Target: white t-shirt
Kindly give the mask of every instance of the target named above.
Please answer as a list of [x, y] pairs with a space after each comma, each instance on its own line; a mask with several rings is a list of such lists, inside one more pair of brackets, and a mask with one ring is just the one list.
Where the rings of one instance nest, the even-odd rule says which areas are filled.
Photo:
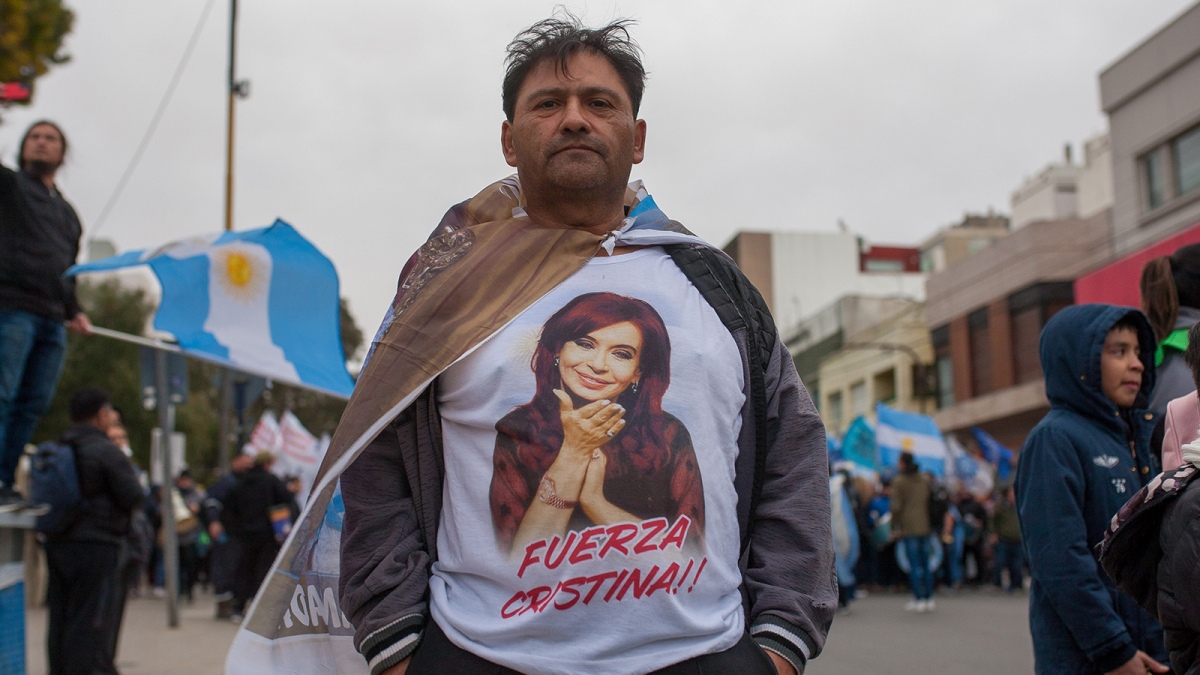
[[[430, 583], [432, 615], [453, 643], [492, 662], [531, 673], [639, 673], [733, 646], [744, 632], [738, 564], [739, 538], [733, 477], [744, 397], [742, 363], [734, 340], [715, 312], [663, 250], [655, 247], [611, 257], [601, 255], [444, 373], [437, 382], [446, 468], [437, 560]], [[603, 465], [603, 496], [625, 517], [608, 522], [591, 521], [578, 495], [549, 494], [542, 478], [563, 447], [564, 427], [554, 389], [571, 392], [576, 409], [602, 398], [624, 407], [623, 425], [608, 439], [582, 461], [589, 468]], [[570, 517], [558, 531], [521, 532], [525, 517], [534, 508]]]

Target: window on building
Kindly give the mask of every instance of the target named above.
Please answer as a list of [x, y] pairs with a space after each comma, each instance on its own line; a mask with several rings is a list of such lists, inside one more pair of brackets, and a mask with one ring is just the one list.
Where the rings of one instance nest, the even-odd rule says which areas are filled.
[[947, 354], [943, 355], [939, 354], [936, 360], [937, 396], [939, 409], [950, 408], [955, 404], [953, 370], [953, 365], [947, 349]]
[[827, 420], [832, 429], [839, 430], [843, 429], [844, 417], [844, 405], [842, 391], [831, 392], [827, 400]]
[[1008, 302], [1010, 310], [1015, 381], [1020, 384], [1041, 379], [1043, 375], [1038, 352], [1041, 331], [1047, 321], [1060, 310], [1072, 304], [1074, 300], [1073, 288], [1071, 282], [1049, 282], [1034, 285], [1009, 296]]
[[990, 344], [988, 313], [987, 307], [971, 313], [968, 317], [970, 359], [971, 363], [972, 396], [977, 397], [992, 392], [994, 388], [992, 374], [992, 352]]
[[953, 364], [951, 358], [949, 325], [945, 325], [931, 331], [931, 340], [935, 356], [937, 407], [941, 409], [953, 406], [955, 401], [954, 396]]
[[1171, 142], [1176, 194], [1183, 195], [1200, 188], [1200, 125], [1178, 137]]
[[873, 378], [874, 397], [877, 402], [881, 402], [890, 405], [895, 405], [896, 399], [896, 370], [893, 368], [881, 373], [875, 374]]
[[1043, 314], [1041, 305], [1033, 305], [1022, 310], [1012, 312], [1011, 328], [1013, 335], [1013, 350], [1015, 382], [1020, 384], [1042, 378], [1042, 373], [1038, 351], [1040, 334], [1043, 323]]
[[990, 238], [972, 238], [968, 240], [967, 253], [972, 255], [990, 246], [993, 240]]
[[1164, 154], [1159, 148], [1144, 156], [1141, 160], [1141, 167], [1143, 178], [1144, 199], [1147, 211], [1155, 209], [1164, 204], [1166, 197], [1163, 164]]
[[902, 260], [880, 259], [867, 259], [864, 264], [865, 271], [870, 272], [876, 272], [891, 273], [904, 271], [904, 263]]
[[1153, 210], [1177, 198], [1200, 190], [1200, 126], [1196, 126], [1145, 153], [1139, 160], [1144, 206], [1145, 210]]
[[859, 381], [850, 387], [851, 416], [855, 417], [866, 414], [869, 408], [869, 403], [867, 393], [866, 381]]

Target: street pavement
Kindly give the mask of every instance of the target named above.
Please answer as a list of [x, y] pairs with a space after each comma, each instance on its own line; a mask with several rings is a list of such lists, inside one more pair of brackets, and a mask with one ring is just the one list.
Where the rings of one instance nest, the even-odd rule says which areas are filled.
[[936, 609], [933, 613], [914, 614], [904, 610], [904, 604], [912, 597], [907, 594], [872, 595], [854, 602], [849, 612], [839, 613], [834, 620], [824, 652], [806, 668], [806, 675], [896, 674], [954, 673], [958, 675], [1015, 675], [1033, 673], [1032, 643], [1028, 627], [1028, 597], [1023, 591], [1013, 594], [965, 589], [951, 595], [940, 593], [935, 595]]
[[[182, 601], [179, 606], [179, 627], [172, 629], [167, 627], [167, 614], [165, 600], [151, 596], [130, 599], [127, 605], [117, 657], [117, 668], [122, 675], [217, 675], [223, 672], [225, 656], [237, 629], [236, 625], [227, 620], [214, 620], [214, 603], [210, 595], [198, 591], [193, 605]], [[28, 675], [43, 675], [47, 673], [45, 640], [47, 613], [44, 608], [26, 608], [26, 654]]]
[[[904, 611], [907, 594], [874, 594], [854, 602], [850, 612], [837, 614], [824, 653], [810, 664], [806, 675], [895, 674], [955, 673], [961, 675], [1007, 675], [1033, 672], [1032, 650], [1027, 621], [1027, 600], [1025, 594], [1008, 595], [966, 590], [953, 595], [939, 594], [935, 613], [913, 614]], [[195, 604], [180, 605], [180, 627], [167, 629], [165, 601], [151, 597], [132, 599], [128, 605], [117, 664], [122, 675], [216, 675], [222, 672], [224, 658], [236, 630], [234, 623], [213, 620], [213, 603], [210, 596], [198, 593]], [[28, 675], [45, 674], [45, 645], [46, 609], [33, 607], [26, 612]]]

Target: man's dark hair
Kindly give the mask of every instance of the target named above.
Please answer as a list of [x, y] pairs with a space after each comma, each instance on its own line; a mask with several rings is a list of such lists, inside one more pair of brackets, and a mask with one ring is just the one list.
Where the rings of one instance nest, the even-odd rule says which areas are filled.
[[22, 137], [18, 148], [17, 165], [18, 169], [25, 169], [24, 152], [27, 139], [32, 130], [39, 126], [50, 126], [58, 132], [62, 142], [62, 153], [59, 166], [65, 163], [68, 151], [68, 142], [65, 134], [59, 125], [46, 119], [33, 122], [27, 129]]
[[69, 404], [69, 418], [74, 423], [81, 423], [95, 418], [105, 406], [111, 405], [111, 400], [107, 391], [94, 388], [86, 388], [75, 393], [71, 398]]
[[567, 64], [570, 56], [586, 49], [605, 57], [612, 65], [621, 79], [631, 100], [634, 117], [638, 114], [645, 84], [646, 73], [642, 64], [640, 47], [630, 37], [628, 28], [636, 22], [629, 19], [618, 19], [600, 28], [590, 29], [583, 26], [579, 18], [565, 11], [561, 15], [540, 21], [517, 35], [509, 45], [502, 91], [502, 102], [504, 113], [509, 121], [513, 120], [518, 92], [532, 68], [544, 59], [555, 58], [559, 72], [569, 76]]

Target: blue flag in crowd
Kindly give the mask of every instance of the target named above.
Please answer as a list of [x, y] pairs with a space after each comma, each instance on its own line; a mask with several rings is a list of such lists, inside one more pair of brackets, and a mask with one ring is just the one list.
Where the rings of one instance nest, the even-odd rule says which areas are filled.
[[941, 433], [933, 419], [927, 415], [898, 411], [879, 402], [876, 410], [878, 419], [876, 434], [880, 462], [884, 465], [896, 467], [901, 453], [908, 452], [912, 454], [921, 471], [940, 476], [945, 474], [946, 446]]
[[70, 268], [68, 275], [148, 265], [161, 282], [162, 298], [153, 323], [155, 328], [172, 334], [188, 354], [270, 379], [348, 397], [355, 384], [346, 369], [340, 334], [339, 288], [336, 270], [331, 262], [288, 224], [278, 219], [271, 227], [241, 232], [231, 232], [173, 242], [154, 249], [135, 251]]
[[990, 466], [983, 459], [972, 456], [965, 450], [954, 435], [946, 436], [950, 472], [959, 483], [980, 499], [985, 499], [994, 490], [994, 482]]
[[843, 437], [841, 449], [843, 459], [862, 467], [874, 470], [878, 468], [878, 459], [876, 447], [875, 432], [861, 415], [854, 419]]
[[1007, 480], [1012, 473], [1014, 453], [994, 438], [978, 427], [972, 427], [971, 431], [979, 446], [983, 455], [988, 462], [996, 467], [998, 479], [1002, 482]]
[[841, 446], [837, 439], [831, 436], [826, 432], [827, 451], [829, 464], [832, 465], [843, 460], [843, 457], [841, 451]]

